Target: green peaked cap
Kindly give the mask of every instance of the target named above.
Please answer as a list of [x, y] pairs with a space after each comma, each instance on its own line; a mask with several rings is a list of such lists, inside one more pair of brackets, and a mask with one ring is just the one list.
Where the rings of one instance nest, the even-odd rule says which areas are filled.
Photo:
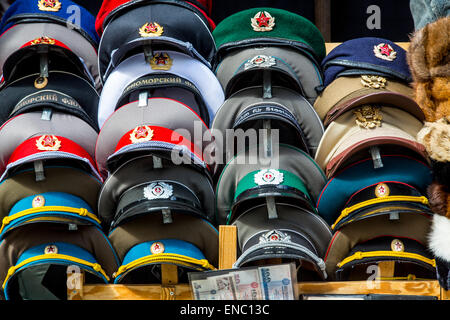
[[[234, 14], [221, 21], [214, 30], [213, 34], [218, 50], [225, 46], [240, 45], [239, 42], [251, 39], [255, 39], [255, 43], [259, 39], [270, 39], [276, 42], [283, 42], [292, 41], [301, 43], [303, 47], [305, 45], [316, 54], [317, 58], [321, 61], [326, 55], [325, 43], [322, 35], [315, 25], [307, 19], [294, 13], [285, 10], [273, 8], [252, 8]], [[269, 31], [254, 31], [253, 24], [258, 30], [259, 24], [257, 20], [252, 21], [259, 12], [265, 13], [261, 23], [264, 30], [267, 25], [273, 29]], [[270, 17], [275, 19], [269, 21], [266, 13], [269, 13]]]

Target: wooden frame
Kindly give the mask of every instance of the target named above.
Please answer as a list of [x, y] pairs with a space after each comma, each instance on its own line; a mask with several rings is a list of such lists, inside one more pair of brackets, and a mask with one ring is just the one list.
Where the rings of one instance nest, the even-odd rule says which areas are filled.
[[[77, 289], [68, 289], [68, 300], [194, 300], [191, 291], [189, 284], [178, 284], [176, 266], [164, 266], [162, 270], [162, 285], [120, 285], [116, 284], [94, 285], [83, 285]], [[380, 281], [356, 281], [334, 282], [302, 282], [297, 284], [300, 295], [354, 295], [375, 294], [433, 296], [441, 300], [450, 300], [450, 293], [442, 289], [437, 281]], [[237, 228], [233, 226], [219, 226], [219, 269], [230, 269], [237, 258]], [[393, 265], [389, 263], [383, 263], [379, 265], [381, 276], [391, 276], [393, 272]]]

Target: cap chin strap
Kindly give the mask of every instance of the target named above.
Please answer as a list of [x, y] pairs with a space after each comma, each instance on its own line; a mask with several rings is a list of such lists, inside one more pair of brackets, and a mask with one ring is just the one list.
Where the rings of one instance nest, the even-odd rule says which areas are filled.
[[436, 267], [436, 263], [434, 259], [430, 259], [423, 256], [419, 254], [407, 252], [403, 252], [381, 251], [374, 251], [370, 252], [357, 252], [350, 256], [346, 258], [336, 265], [340, 268], [349, 263], [356, 260], [360, 260], [365, 258], [378, 257], [382, 256], [387, 257], [407, 258], [421, 261], [432, 266], [434, 268]]
[[[361, 209], [367, 206], [383, 203], [390, 202], [412, 202], [424, 204], [424, 205], [428, 205], [429, 203], [427, 198], [423, 196], [418, 197], [416, 196], [402, 196], [388, 196], [380, 198], [371, 199], [354, 205], [346, 208], [342, 210], [340, 215], [335, 222], [330, 228], [334, 229], [338, 223], [353, 212], [357, 210]], [[391, 217], [395, 220], [395, 216]]]
[[325, 279], [327, 278], [326, 267], [325, 263], [322, 259], [318, 257], [311, 251], [305, 247], [294, 243], [286, 242], [283, 243], [279, 241], [271, 243], [263, 243], [257, 244], [253, 246], [244, 252], [237, 260], [233, 265], [233, 268], [239, 268], [243, 263], [246, 257], [250, 254], [258, 250], [263, 249], [269, 247], [280, 247], [281, 244], [284, 247], [296, 250], [301, 252], [305, 254], [314, 261], [314, 263], [318, 266], [322, 273]]
[[94, 271], [99, 273], [109, 282], [109, 278], [105, 272], [102, 268], [100, 264], [96, 263], [92, 263], [88, 261], [74, 257], [66, 255], [60, 254], [44, 254], [27, 259], [16, 265], [9, 268], [8, 271], [7, 276], [4, 281], [2, 287], [4, 290], [8, 281], [15, 273], [19, 269], [23, 267], [28, 264], [29, 264], [43, 260], [63, 260], [89, 267], [93, 269]]

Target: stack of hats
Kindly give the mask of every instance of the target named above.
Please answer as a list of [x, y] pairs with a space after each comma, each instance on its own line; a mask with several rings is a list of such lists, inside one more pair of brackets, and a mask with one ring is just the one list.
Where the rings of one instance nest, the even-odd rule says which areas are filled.
[[[96, 87], [100, 84], [96, 69], [98, 37], [93, 27], [95, 19], [88, 11], [69, 0], [41, 0], [31, 1], [17, 0], [9, 7], [0, 24], [0, 67], [3, 74], [0, 92], [2, 107], [0, 113], [0, 209], [0, 281], [5, 299], [65, 299], [67, 295], [67, 267], [84, 274], [86, 283], [107, 283], [119, 264], [114, 250], [103, 231], [97, 213], [97, 200], [103, 180], [94, 161], [95, 145], [98, 136], [97, 113], [99, 97]], [[76, 24], [69, 24], [73, 9], [78, 11], [81, 18]]]
[[96, 20], [96, 30], [102, 36], [99, 48], [99, 72], [103, 87], [98, 110], [98, 124], [101, 128], [95, 150], [95, 157], [99, 172], [107, 178], [101, 189], [98, 202], [99, 215], [102, 219], [110, 240], [121, 262], [112, 279], [114, 283], [129, 284], [161, 283], [164, 270], [163, 265], [176, 265], [178, 282], [188, 282], [187, 272], [213, 270], [218, 264], [218, 232], [215, 227], [214, 206], [214, 192], [210, 167], [204, 156], [205, 150], [211, 141], [210, 124], [217, 110], [224, 101], [223, 90], [211, 68], [217, 50], [211, 33], [214, 26], [203, 3], [195, 1], [104, 1]]
[[[416, 9], [421, 9], [425, 6], [427, 14], [416, 25], [417, 31], [413, 34], [408, 52], [408, 62], [412, 73], [415, 99], [425, 114], [425, 123], [418, 135], [418, 139], [425, 147], [432, 161], [433, 173], [433, 181], [427, 190], [431, 207], [436, 214], [433, 219], [429, 237], [429, 246], [436, 258], [437, 271], [441, 286], [447, 290], [450, 288], [450, 253], [449, 249], [450, 221], [450, 166], [450, 81], [450, 16], [444, 17], [450, 13], [450, 4], [443, 0], [429, 8], [427, 3]], [[416, 18], [422, 17], [416, 10]], [[435, 13], [430, 15], [429, 11]]]
[[216, 143], [215, 160], [213, 167], [216, 184], [216, 211], [218, 223], [237, 225], [239, 256], [234, 267], [295, 261], [298, 269], [298, 281], [327, 279], [323, 258], [327, 245], [331, 238], [331, 230], [325, 221], [316, 213], [315, 202], [326, 181], [324, 174], [313, 159], [324, 130], [320, 119], [312, 106], [324, 82], [319, 64], [325, 55], [325, 45], [322, 35], [310, 21], [296, 14], [273, 8], [255, 8], [239, 12], [223, 20], [214, 31], [213, 35], [218, 49], [215, 72], [224, 90], [226, 100], [217, 113], [212, 125]]
[[322, 63], [325, 78], [324, 82], [325, 88], [314, 105], [326, 128], [315, 157], [318, 164], [325, 172], [328, 182], [318, 197], [317, 206], [320, 215], [331, 225], [334, 234], [326, 253], [325, 260], [330, 278], [338, 280], [367, 280], [369, 272], [368, 267], [388, 260], [396, 264], [392, 274], [377, 276], [382, 279], [435, 279], [435, 262], [427, 247], [427, 235], [433, 215], [426, 196], [426, 190], [432, 179], [432, 173], [428, 156], [423, 145], [415, 139], [423, 125], [424, 114], [413, 98], [413, 90], [410, 85], [411, 77], [406, 58], [406, 51], [389, 40], [377, 38], [361, 38], [344, 42], [329, 53]]

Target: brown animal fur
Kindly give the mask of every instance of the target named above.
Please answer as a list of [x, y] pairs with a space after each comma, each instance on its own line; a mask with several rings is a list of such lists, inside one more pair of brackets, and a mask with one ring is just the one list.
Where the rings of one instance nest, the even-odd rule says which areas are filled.
[[430, 205], [433, 212], [440, 215], [450, 218], [450, 195], [446, 186], [443, 185], [436, 182], [434, 182], [428, 187], [427, 192]]
[[427, 25], [413, 34], [407, 56], [413, 79], [413, 86], [415, 90], [415, 99], [424, 112], [427, 121], [433, 122], [445, 116], [450, 116], [450, 17], [445, 17]]

